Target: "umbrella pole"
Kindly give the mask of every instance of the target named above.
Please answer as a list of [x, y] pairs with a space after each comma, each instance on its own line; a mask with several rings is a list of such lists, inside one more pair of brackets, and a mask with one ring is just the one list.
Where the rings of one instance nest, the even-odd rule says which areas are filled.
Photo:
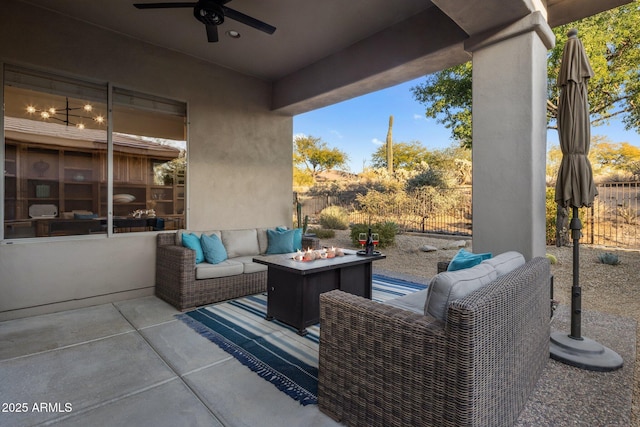
[[573, 248], [573, 283], [571, 293], [571, 332], [570, 337], [577, 340], [582, 340], [581, 333], [581, 290], [579, 278], [579, 268], [580, 264], [579, 259], [579, 252], [582, 224], [579, 218], [578, 209], [577, 207], [573, 207], [573, 213], [569, 228], [572, 230]]
[[571, 333], [567, 335], [560, 332], [552, 332], [550, 339], [550, 354], [551, 358], [560, 362], [583, 369], [594, 371], [612, 371], [623, 367], [623, 359], [614, 351], [591, 339], [581, 336], [581, 289], [579, 279], [579, 244], [582, 225], [578, 215], [578, 208], [573, 206], [573, 215], [570, 224], [573, 242], [573, 282], [571, 296]]

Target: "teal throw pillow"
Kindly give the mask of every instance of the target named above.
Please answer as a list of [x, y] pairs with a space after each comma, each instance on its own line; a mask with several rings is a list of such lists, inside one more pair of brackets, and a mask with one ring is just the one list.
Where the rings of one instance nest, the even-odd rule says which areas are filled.
[[204, 255], [201, 244], [200, 239], [198, 236], [192, 233], [188, 234], [184, 233], [182, 235], [182, 243], [184, 247], [194, 250], [196, 253], [196, 261], [195, 259], [196, 264], [204, 262]]
[[293, 242], [293, 251], [303, 250], [302, 249], [302, 228], [297, 228], [292, 231], [294, 231]]
[[479, 264], [484, 260], [489, 259], [493, 256], [491, 253], [476, 254], [469, 252], [464, 249], [460, 249], [454, 257], [449, 264], [447, 271], [455, 271], [468, 268], [473, 267]]
[[[293, 251], [303, 250], [302, 249], [302, 228], [297, 228], [292, 230], [295, 231], [293, 239]], [[276, 227], [275, 231], [279, 232], [283, 232], [288, 231], [291, 231], [284, 227]]]
[[267, 229], [268, 244], [268, 248], [265, 254], [275, 254], [290, 253], [295, 252], [294, 247], [294, 237], [297, 230], [290, 230], [282, 231]]
[[226, 250], [222, 242], [218, 236], [214, 234], [209, 236], [202, 234], [200, 239], [202, 248], [204, 254], [204, 258], [208, 263], [212, 264], [216, 264], [220, 263], [224, 261], [228, 258]]

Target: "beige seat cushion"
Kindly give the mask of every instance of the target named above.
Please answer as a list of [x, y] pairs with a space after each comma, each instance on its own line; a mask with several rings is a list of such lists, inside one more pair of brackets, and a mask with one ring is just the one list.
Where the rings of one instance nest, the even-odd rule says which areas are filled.
[[243, 274], [244, 268], [244, 263], [228, 259], [215, 265], [204, 262], [196, 265], [196, 279], [206, 279], [224, 277]]
[[268, 269], [267, 265], [260, 264], [253, 262], [254, 255], [250, 256], [237, 257], [232, 260], [243, 264], [243, 273], [251, 273], [263, 271], [267, 271]]

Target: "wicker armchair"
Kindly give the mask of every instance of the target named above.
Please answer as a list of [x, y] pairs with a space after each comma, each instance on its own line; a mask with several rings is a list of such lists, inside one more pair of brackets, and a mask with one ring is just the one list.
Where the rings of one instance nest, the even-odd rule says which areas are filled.
[[399, 426], [506, 426], [515, 423], [549, 358], [549, 262], [543, 258], [536, 258], [466, 297], [450, 303], [446, 322], [338, 291], [321, 294], [319, 373], [319, 406], [321, 411], [350, 426]]

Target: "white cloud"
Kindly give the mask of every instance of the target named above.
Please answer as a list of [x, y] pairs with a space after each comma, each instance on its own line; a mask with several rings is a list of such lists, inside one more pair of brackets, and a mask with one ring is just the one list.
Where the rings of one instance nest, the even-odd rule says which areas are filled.
[[413, 117], [415, 120], [420, 120], [426, 118], [423, 115], [419, 114], [414, 114]]
[[337, 137], [337, 138], [342, 139], [343, 139], [343, 135], [338, 131], [336, 130], [332, 130], [329, 132]]
[[302, 133], [298, 133], [293, 135], [293, 140], [295, 141], [296, 138], [306, 138], [307, 136], [306, 134]]
[[384, 144], [384, 142], [376, 138], [373, 138], [371, 142], [375, 145], [380, 146]]

